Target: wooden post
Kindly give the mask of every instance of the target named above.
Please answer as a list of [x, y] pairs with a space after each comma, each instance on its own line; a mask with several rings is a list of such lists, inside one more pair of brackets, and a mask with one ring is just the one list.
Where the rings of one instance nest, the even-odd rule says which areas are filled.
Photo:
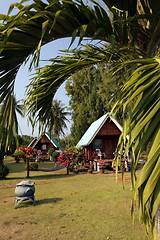
[[68, 158], [67, 161], [67, 176], [69, 174], [69, 170], [70, 162], [69, 158], [67, 157]]
[[67, 164], [67, 176], [69, 173], [69, 164]]
[[29, 178], [29, 158], [27, 156], [26, 160], [27, 162], [27, 178]]

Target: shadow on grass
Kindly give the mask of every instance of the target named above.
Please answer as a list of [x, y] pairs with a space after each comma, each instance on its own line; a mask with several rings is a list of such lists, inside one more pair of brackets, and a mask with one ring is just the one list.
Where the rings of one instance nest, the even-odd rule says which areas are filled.
[[77, 174], [68, 174], [70, 175], [66, 174], [55, 174], [51, 175], [51, 174], [49, 175], [44, 175], [30, 176], [29, 178], [25, 177], [8, 177], [8, 176], [3, 180], [17, 180], [15, 179], [19, 180], [23, 180], [27, 179], [32, 180], [45, 180], [49, 179], [64, 178], [68, 178], [73, 177]]
[[43, 175], [31, 176], [30, 179], [40, 179], [38, 180], [44, 179], [48, 179], [63, 178], [69, 178], [75, 176], [75, 174], [52, 174], [48, 175]]
[[56, 203], [63, 200], [63, 198], [47, 198], [45, 199], [37, 200], [36, 203], [36, 205], [39, 205], [51, 203]]
[[[26, 163], [22, 162], [23, 163], [19, 162], [21, 163], [11, 162], [13, 163], [5, 163], [5, 165], [9, 168], [9, 172], [11, 173], [15, 173], [22, 172], [26, 171]], [[52, 167], [53, 163], [38, 163], [38, 167], [39, 165], [37, 172], [41, 171], [44, 172], [50, 172], [55, 171], [62, 170], [62, 167], [60, 166], [53, 166]]]
[[32, 206], [41, 205], [46, 204], [52, 203], [56, 203], [63, 200], [63, 198], [45, 198], [47, 199], [36, 200], [36, 204], [34, 205], [32, 204], [34, 203], [30, 200], [22, 201], [22, 202], [18, 204], [17, 208], [24, 208]]

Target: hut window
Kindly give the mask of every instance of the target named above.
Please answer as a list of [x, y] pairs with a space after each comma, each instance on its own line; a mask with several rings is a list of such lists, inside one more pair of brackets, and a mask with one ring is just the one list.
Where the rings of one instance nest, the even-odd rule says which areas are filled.
[[42, 146], [42, 150], [46, 150], [46, 144], [43, 144]]
[[101, 149], [102, 147], [102, 139], [95, 139], [93, 143], [93, 147], [96, 149]]

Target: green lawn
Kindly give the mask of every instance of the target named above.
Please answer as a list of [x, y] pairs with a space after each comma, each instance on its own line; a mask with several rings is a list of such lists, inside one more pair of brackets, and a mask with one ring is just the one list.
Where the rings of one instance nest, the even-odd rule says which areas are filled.
[[[131, 186], [130, 182], [125, 183], [125, 190], [123, 190], [121, 182], [115, 183], [115, 174], [111, 173], [107, 174], [93, 174], [83, 173], [66, 175], [66, 169], [55, 172], [31, 172], [30, 180], [35, 182], [36, 191], [35, 196], [38, 203], [34, 207], [31, 202], [27, 201], [20, 204], [18, 208], [14, 210], [14, 202], [15, 198], [14, 194], [15, 186], [26, 176], [25, 165], [23, 162], [18, 164], [9, 162], [7, 164], [11, 170], [6, 180], [0, 180], [0, 213], [1, 217], [0, 234], [0, 240], [83, 240], [104, 240], [108, 239], [117, 240], [146, 240], [147, 238], [143, 225], [141, 226], [136, 216], [135, 223], [133, 226], [130, 214], [131, 202]], [[47, 166], [51, 167], [52, 163], [40, 163], [41, 167]], [[130, 176], [127, 172], [126, 178]]]

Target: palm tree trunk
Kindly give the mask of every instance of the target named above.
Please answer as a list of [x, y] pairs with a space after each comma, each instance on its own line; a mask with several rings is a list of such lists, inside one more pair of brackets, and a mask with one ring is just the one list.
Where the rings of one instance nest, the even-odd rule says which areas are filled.
[[160, 239], [160, 205], [156, 213], [155, 220], [155, 224], [158, 235], [158, 239]]
[[4, 153], [3, 155], [2, 151], [0, 151], [0, 165], [4, 165]]

